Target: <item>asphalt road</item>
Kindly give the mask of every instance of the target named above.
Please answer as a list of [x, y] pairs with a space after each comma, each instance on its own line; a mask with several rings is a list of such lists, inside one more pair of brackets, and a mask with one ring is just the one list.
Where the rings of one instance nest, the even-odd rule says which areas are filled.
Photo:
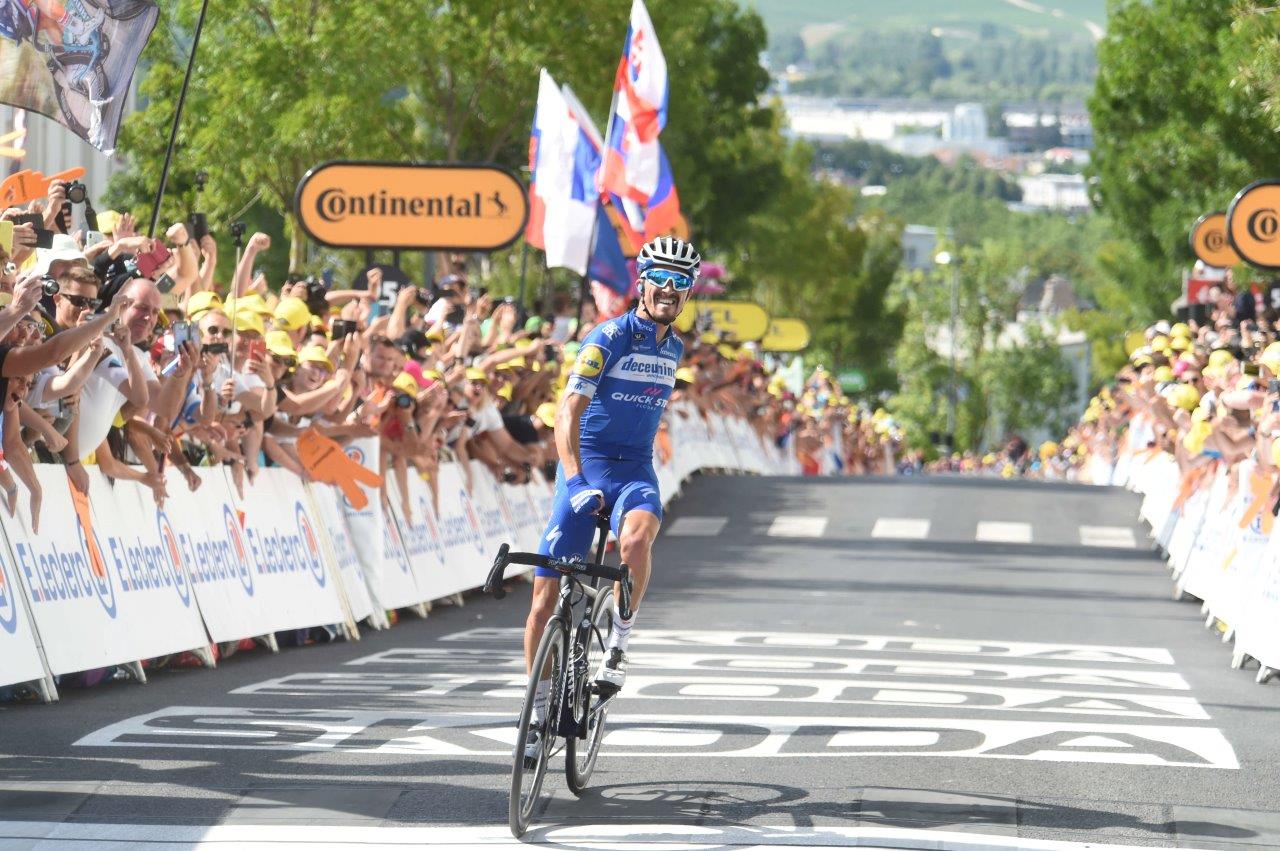
[[[712, 847], [766, 845], [993, 848], [1050, 847], [1055, 842], [1203, 848], [1280, 847], [1280, 690], [1228, 669], [1229, 651], [1202, 628], [1197, 605], [1172, 601], [1168, 576], [1137, 523], [1137, 500], [1123, 491], [983, 480], [816, 480], [705, 477], [692, 482], [671, 508], [656, 551], [657, 572], [632, 641], [631, 680], [611, 711], [609, 736], [588, 795], [573, 799], [560, 773], [548, 774], [552, 800], [528, 840], [578, 847]], [[158, 671], [146, 686], [126, 682], [65, 694], [60, 704], [0, 707], [0, 848], [186, 846], [390, 847], [504, 843], [510, 744], [523, 676], [518, 643], [530, 586], [520, 581], [503, 602], [473, 597], [352, 643], [237, 654], [214, 670]]]

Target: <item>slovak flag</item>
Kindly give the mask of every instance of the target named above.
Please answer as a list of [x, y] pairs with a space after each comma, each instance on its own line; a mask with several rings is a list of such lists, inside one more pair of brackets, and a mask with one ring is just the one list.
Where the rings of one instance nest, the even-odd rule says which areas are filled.
[[667, 66], [652, 22], [642, 0], [633, 0], [629, 29], [615, 80], [614, 94], [616, 106], [601, 177], [602, 189], [613, 197], [613, 202], [631, 229], [629, 235], [638, 249], [642, 241], [669, 230], [679, 218], [679, 203], [669, 163], [658, 139], [667, 119], [668, 85]]
[[529, 164], [532, 177], [530, 189], [530, 214], [525, 234], [528, 243], [545, 251], [548, 267], [569, 268], [581, 275], [586, 274], [598, 202], [595, 176], [600, 166], [602, 142], [589, 120], [584, 122], [585, 113], [576, 113], [549, 73], [542, 69], [536, 111], [530, 143]]

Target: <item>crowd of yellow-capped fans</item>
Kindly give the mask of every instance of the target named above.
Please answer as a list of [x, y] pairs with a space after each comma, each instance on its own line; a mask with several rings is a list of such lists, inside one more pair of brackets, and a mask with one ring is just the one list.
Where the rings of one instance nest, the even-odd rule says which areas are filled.
[[[1060, 443], [1046, 443], [1038, 449], [1044, 475], [1092, 481], [1108, 475], [1123, 451], [1163, 451], [1175, 458], [1182, 472], [1224, 463], [1229, 469], [1252, 457], [1264, 469], [1280, 465], [1280, 343], [1270, 315], [1248, 311], [1249, 301], [1225, 299], [1206, 324], [1160, 322], [1130, 336], [1128, 363], [1091, 400], [1083, 416]], [[1242, 305], [1248, 315], [1238, 318]]]

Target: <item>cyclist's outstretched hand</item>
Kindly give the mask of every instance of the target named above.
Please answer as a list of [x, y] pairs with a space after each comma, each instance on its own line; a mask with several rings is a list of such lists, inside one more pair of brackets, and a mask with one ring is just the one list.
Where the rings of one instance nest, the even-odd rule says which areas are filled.
[[604, 502], [603, 494], [601, 490], [592, 486], [580, 472], [568, 480], [566, 484], [569, 496], [570, 505], [575, 514], [581, 515], [588, 514], [593, 514], [603, 508]]

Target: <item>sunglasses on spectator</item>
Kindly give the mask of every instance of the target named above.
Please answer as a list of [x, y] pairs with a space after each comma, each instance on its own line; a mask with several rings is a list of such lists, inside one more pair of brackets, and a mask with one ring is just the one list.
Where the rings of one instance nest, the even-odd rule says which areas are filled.
[[694, 278], [686, 273], [665, 269], [650, 269], [640, 274], [641, 279], [661, 289], [665, 289], [669, 286], [678, 292], [689, 290], [694, 284]]
[[218, 337], [231, 337], [231, 331], [230, 327], [210, 326], [205, 329], [205, 333], [211, 336]]
[[83, 309], [88, 308], [96, 310], [101, 304], [101, 299], [83, 296], [59, 293], [60, 297], [76, 308]]
[[291, 367], [297, 364], [296, 358], [285, 356], [276, 355], [272, 354], [272, 360], [278, 364]]

